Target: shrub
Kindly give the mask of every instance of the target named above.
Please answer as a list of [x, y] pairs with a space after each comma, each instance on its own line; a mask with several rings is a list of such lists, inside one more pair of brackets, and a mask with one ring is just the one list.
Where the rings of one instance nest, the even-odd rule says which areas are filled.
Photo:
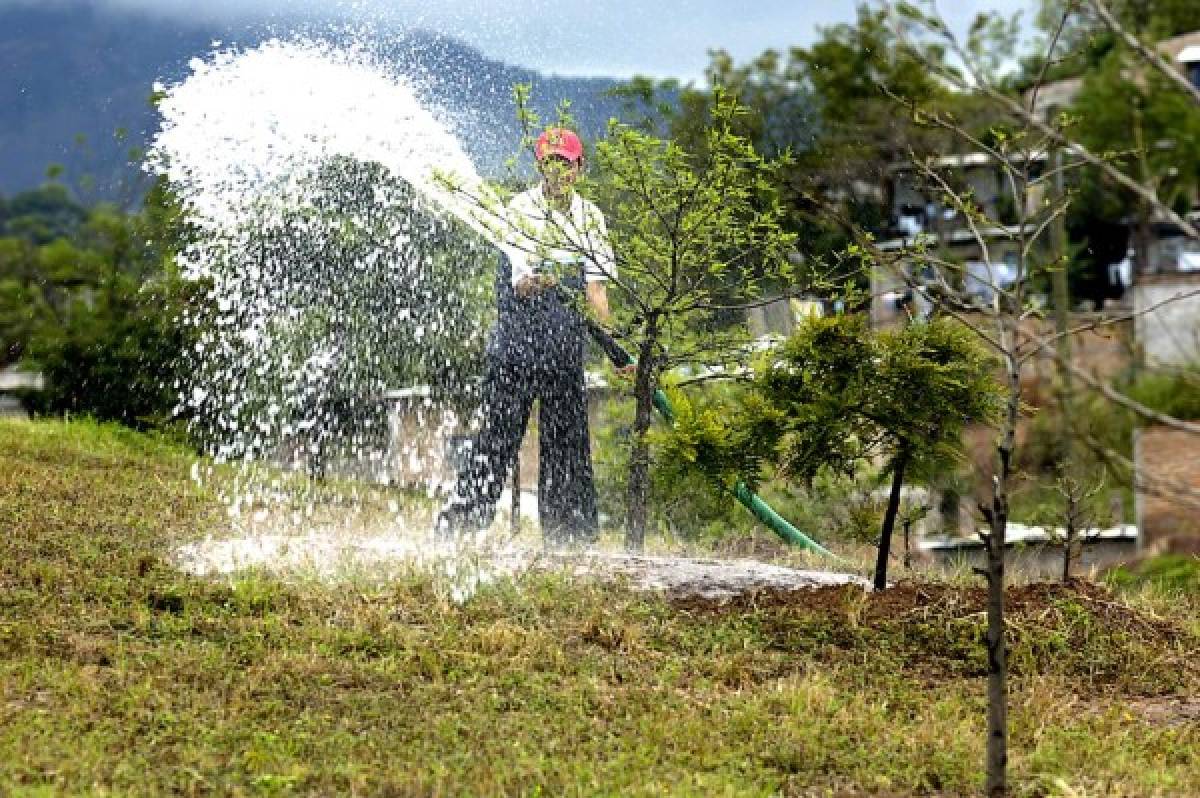
[[1149, 584], [1162, 592], [1191, 592], [1200, 594], [1200, 557], [1175, 554], [1165, 554], [1147, 560], [1133, 566], [1122, 566], [1113, 570], [1108, 577], [1110, 583], [1123, 588], [1131, 588]]
[[1132, 398], [1156, 411], [1181, 419], [1192, 420], [1200, 420], [1200, 364], [1193, 364], [1184, 368], [1167, 372], [1154, 372], [1143, 375], [1129, 388], [1129, 393]]
[[62, 325], [48, 326], [31, 342], [27, 365], [42, 372], [46, 379], [46, 390], [23, 397], [35, 414], [78, 414], [143, 429], [163, 426], [170, 418], [177, 400], [176, 371], [182, 353], [189, 344], [187, 333], [176, 321], [189, 286], [169, 276], [141, 284], [129, 276], [113, 275], [91, 298], [74, 301]]
[[[690, 540], [717, 541], [734, 534], [749, 534], [755, 522], [740, 506], [732, 496], [714, 493], [699, 474], [680, 475], [664, 463], [658, 446], [651, 447], [649, 526], [664, 536]], [[620, 400], [606, 400], [602, 406], [600, 422], [593, 431], [595, 476], [600, 510], [614, 526], [623, 527], [627, 517], [627, 491], [630, 451], [627, 441], [632, 429], [635, 404], [630, 397]]]
[[[779, 514], [818, 540], [877, 542], [884, 501], [871, 493], [881, 486], [878, 473], [865, 467], [849, 478], [825, 468], [804, 486], [775, 478], [772, 468], [766, 467], [757, 491]], [[741, 506], [731, 494], [714, 490], [703, 475], [695, 469], [682, 469], [665, 457], [662, 435], [652, 436], [651, 460], [650, 527], [663, 537], [702, 543], [717, 543], [760, 535], [774, 541], [774, 535]], [[626, 442], [632, 423], [634, 407], [631, 399], [603, 401], [599, 422], [593, 430], [593, 457], [600, 510], [614, 527], [625, 524], [629, 452]], [[731, 399], [740, 391], [734, 386], [713, 383], [688, 389], [689, 405], [703, 407], [723, 399]]]

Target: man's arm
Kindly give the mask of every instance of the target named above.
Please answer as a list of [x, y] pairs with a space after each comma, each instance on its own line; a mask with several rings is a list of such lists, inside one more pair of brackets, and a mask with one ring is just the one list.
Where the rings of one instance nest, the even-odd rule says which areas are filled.
[[608, 303], [606, 281], [593, 281], [586, 283], [587, 301], [595, 313], [596, 320], [585, 320], [591, 333], [598, 344], [613, 363], [618, 373], [624, 376], [630, 376], [636, 371], [636, 365], [632, 358], [620, 345], [607, 328], [611, 320], [611, 315]]
[[602, 281], [588, 281], [586, 285], [586, 297], [588, 302], [595, 314], [597, 320], [601, 323], [607, 325], [611, 319], [611, 314], [608, 301], [606, 283]]
[[515, 196], [505, 208], [505, 222], [507, 226], [501, 246], [509, 257], [512, 266], [511, 283], [517, 296], [528, 297], [538, 293], [548, 285], [533, 269], [534, 256], [536, 248], [541, 246], [540, 237], [534, 225], [535, 204], [532, 200], [530, 192], [526, 191]]

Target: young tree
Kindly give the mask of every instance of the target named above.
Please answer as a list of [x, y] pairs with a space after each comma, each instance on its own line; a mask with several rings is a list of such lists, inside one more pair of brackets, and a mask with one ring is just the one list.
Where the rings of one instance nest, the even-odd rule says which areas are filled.
[[749, 391], [738, 404], [697, 409], [681, 397], [674, 432], [668, 439], [669, 457], [683, 468], [706, 470], [715, 485], [727, 489], [741, 474], [756, 482], [768, 463], [780, 477], [806, 483], [824, 468], [851, 474], [864, 462], [884, 462], [881, 476], [891, 477], [888, 503], [883, 520], [874, 575], [875, 589], [885, 589], [892, 539], [906, 477], [928, 475], [961, 457], [961, 433], [966, 425], [991, 421], [998, 415], [1000, 390], [993, 377], [994, 365], [963, 326], [950, 320], [917, 323], [892, 331], [872, 332], [861, 315], [808, 319], [791, 338], [759, 360]]
[[906, 473], [936, 474], [961, 457], [961, 435], [968, 425], [993, 422], [999, 415], [1001, 393], [994, 376], [994, 360], [972, 339], [970, 331], [956, 322], [936, 320], [928, 323], [914, 323], [895, 331], [886, 331], [876, 334], [880, 349], [869, 420], [886, 432], [892, 485], [884, 520], [874, 579], [875, 589], [885, 589], [892, 536]]
[[611, 126], [608, 137], [596, 144], [597, 174], [590, 191], [609, 219], [609, 234], [617, 263], [618, 325], [628, 327], [637, 362], [633, 388], [635, 405], [628, 493], [627, 546], [639, 550], [644, 542], [649, 486], [649, 432], [655, 394], [666, 372], [680, 365], [720, 368], [735, 367], [743, 359], [748, 336], [743, 324], [731, 324], [722, 316], [732, 309], [726, 295], [734, 285], [748, 304], [754, 302], [764, 284], [793, 280], [795, 235], [783, 229], [785, 211], [776, 189], [775, 172], [784, 161], [767, 162], [733, 126], [746, 111], [731, 97], [722, 94], [715, 99], [701, 154], [690, 152], [674, 142], [619, 123]]
[[1056, 482], [1056, 489], [1063, 501], [1060, 517], [1063, 524], [1061, 538], [1063, 546], [1062, 580], [1065, 584], [1070, 581], [1072, 563], [1081, 558], [1088, 527], [1096, 516], [1093, 505], [1103, 486], [1103, 481], [1088, 484], [1077, 475], [1065, 470]]
[[[923, 61], [934, 77], [957, 91], [974, 95], [1008, 118], [1005, 124], [980, 137], [942, 109], [896, 95], [902, 106], [923, 123], [948, 131], [996, 165], [1016, 214], [1015, 224], [1005, 224], [978, 206], [969, 193], [956, 188], [935, 162], [914, 158], [914, 167], [941, 192], [943, 203], [955, 210], [980, 253], [994, 302], [975, 308], [962, 291], [966, 278], [963, 266], [920, 245], [898, 255], [880, 250], [868, 234], [856, 233], [860, 248], [883, 268], [891, 269], [942, 312], [963, 320], [1003, 361], [1006, 387], [989, 497], [979, 507], [988, 527], [980, 533], [985, 544], [987, 589], [988, 716], [985, 790], [992, 796], [1007, 795], [1007, 657], [1004, 602], [1006, 529], [1009, 517], [1009, 492], [1014, 474], [1017, 425], [1021, 410], [1021, 367], [1031, 359], [1050, 356], [1067, 372], [1137, 414], [1149, 411], [1054, 350], [1058, 340], [1115, 320], [1059, 330], [1055, 336], [1043, 337], [1029, 326], [1039, 313], [1030, 300], [1030, 285], [1042, 276], [1062, 268], [1065, 252], [1043, 240], [1069, 206], [1070, 195], [1047, 195], [1043, 186], [1067, 170], [1093, 169], [1193, 237], [1199, 236], [1195, 227], [1158, 195], [1154, 184], [1122, 171], [1108, 158], [1082, 144], [1062, 116], [1046, 119], [1036, 101], [1051, 67], [1062, 55], [1061, 36], [1080, 10], [1076, 4], [1066, 4], [1035, 63], [1040, 64], [1025, 93], [1018, 96], [997, 69], [996, 31], [1010, 27], [982, 14], [963, 41], [932, 7], [926, 12], [908, 3], [883, 3], [891, 11], [902, 47]], [[1011, 280], [999, 280], [1002, 265], [997, 258], [998, 244], [1007, 241], [1013, 254]], [[950, 54], [950, 62], [923, 58], [932, 45]], [[1063, 161], [1040, 166], [1056, 149], [1070, 155]], [[932, 273], [931, 279], [915, 279], [915, 273]]]

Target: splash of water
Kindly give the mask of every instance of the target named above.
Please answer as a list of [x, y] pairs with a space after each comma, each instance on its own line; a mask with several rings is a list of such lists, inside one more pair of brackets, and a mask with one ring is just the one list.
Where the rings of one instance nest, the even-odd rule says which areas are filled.
[[[275, 518], [275, 508], [307, 507], [291, 514], [292, 523], [304, 524], [325, 488], [308, 478], [351, 469], [368, 482], [388, 483], [395, 460], [412, 453], [394, 450], [384, 397], [390, 389], [424, 384], [451, 405], [468, 406], [492, 306], [493, 250], [451, 212], [455, 199], [438, 173], [475, 186], [481, 182], [447, 123], [421, 104], [415, 85], [360, 48], [342, 48], [311, 40], [271, 41], [248, 51], [222, 51], [191, 63], [191, 76], [175, 86], [159, 87], [162, 128], [150, 151], [148, 166], [167, 180], [193, 225], [190, 242], [178, 256], [182, 274], [205, 287], [204, 298], [181, 321], [195, 332], [196, 344], [179, 385], [181, 411], [214, 464], [196, 470], [200, 479], [224, 472], [210, 483], [236, 518]], [[427, 422], [454, 426], [453, 410]], [[361, 482], [347, 489], [354, 504]]]
[[478, 183], [476, 172], [444, 118], [439, 118], [419, 101], [417, 87], [360, 47], [338, 47], [315, 40], [285, 41], [274, 39], [248, 51], [224, 50], [190, 63], [192, 74], [180, 84], [168, 88], [159, 84], [162, 129], [154, 140], [149, 159], [155, 170], [166, 176], [200, 224], [221, 233], [236, 225], [240, 214], [277, 191], [291, 189], [334, 156], [351, 157], [361, 162], [381, 164], [394, 176], [429, 194], [440, 190], [432, 176], [435, 169], [452, 172]]

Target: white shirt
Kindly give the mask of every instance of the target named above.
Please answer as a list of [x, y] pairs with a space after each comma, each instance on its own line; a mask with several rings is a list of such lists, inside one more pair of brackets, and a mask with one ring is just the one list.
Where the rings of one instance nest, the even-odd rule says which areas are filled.
[[565, 213], [550, 208], [540, 185], [515, 196], [506, 209], [506, 242], [501, 246], [512, 262], [512, 282], [514, 286], [523, 279], [533, 275], [544, 260], [558, 264], [582, 263], [586, 282], [604, 282], [616, 276], [616, 266], [603, 215], [594, 204], [572, 191], [569, 210]]

